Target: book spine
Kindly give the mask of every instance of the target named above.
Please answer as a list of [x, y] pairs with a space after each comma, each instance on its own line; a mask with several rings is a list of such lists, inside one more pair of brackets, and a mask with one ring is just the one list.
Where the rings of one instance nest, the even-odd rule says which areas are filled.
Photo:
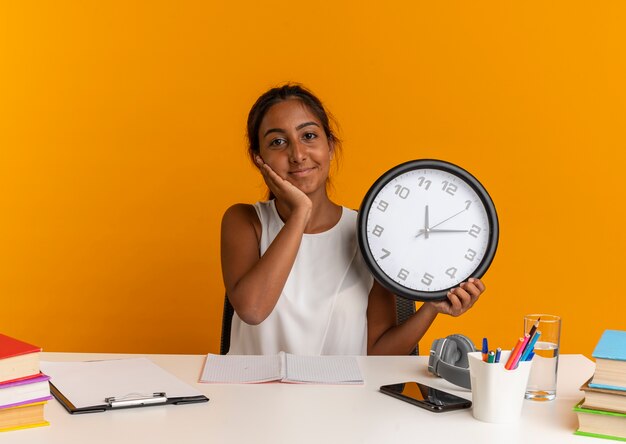
[[588, 383], [589, 387], [593, 388], [609, 390], [626, 391], [626, 387], [610, 385], [595, 383]]
[[0, 410], [12, 408], [25, 405], [43, 402], [47, 401], [52, 399], [52, 396], [46, 396], [39, 398], [26, 400], [15, 403], [0, 406]]

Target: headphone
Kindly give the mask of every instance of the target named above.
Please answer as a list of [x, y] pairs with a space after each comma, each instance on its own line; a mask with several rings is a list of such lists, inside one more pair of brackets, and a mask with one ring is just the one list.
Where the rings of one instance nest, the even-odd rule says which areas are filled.
[[434, 375], [439, 376], [452, 383], [467, 389], [471, 388], [469, 369], [468, 353], [477, 351], [473, 342], [466, 336], [459, 334], [454, 334], [440, 339], [436, 339], [431, 346], [428, 367], [428, 371]]

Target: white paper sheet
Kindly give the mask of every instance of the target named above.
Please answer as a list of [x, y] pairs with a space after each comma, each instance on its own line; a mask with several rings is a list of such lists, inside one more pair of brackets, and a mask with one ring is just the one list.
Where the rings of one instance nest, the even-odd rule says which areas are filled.
[[281, 372], [281, 355], [266, 355], [262, 356], [254, 355], [220, 355], [208, 354], [200, 381], [201, 382], [228, 383], [258, 383], [278, 380], [282, 379]]
[[285, 382], [295, 382], [325, 384], [362, 384], [363, 380], [356, 358], [352, 356], [305, 356], [286, 354], [286, 371]]
[[168, 398], [199, 396], [203, 394], [191, 387], [146, 358], [131, 358], [127, 359], [96, 361], [60, 362], [41, 361], [40, 365], [41, 371], [51, 377], [51, 382], [77, 408], [105, 405], [104, 399], [108, 397], [121, 397], [135, 394], [143, 396], [150, 396], [154, 393], [165, 392]]

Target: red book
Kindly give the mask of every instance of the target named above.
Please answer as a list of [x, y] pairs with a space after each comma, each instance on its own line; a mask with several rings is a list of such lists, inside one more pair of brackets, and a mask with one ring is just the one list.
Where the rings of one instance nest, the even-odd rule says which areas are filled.
[[13, 338], [0, 333], [0, 382], [9, 381], [26, 378], [39, 374], [39, 354], [42, 349], [33, 345]]

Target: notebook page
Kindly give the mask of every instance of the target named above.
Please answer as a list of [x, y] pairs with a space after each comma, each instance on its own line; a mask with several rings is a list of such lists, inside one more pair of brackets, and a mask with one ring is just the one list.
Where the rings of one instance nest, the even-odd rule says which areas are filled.
[[220, 355], [208, 354], [200, 380], [200, 382], [211, 383], [253, 383], [273, 381], [281, 379], [281, 359], [280, 355]]
[[313, 383], [324, 384], [363, 384], [364, 382], [355, 356], [302, 356], [286, 354], [286, 375], [285, 382]]

